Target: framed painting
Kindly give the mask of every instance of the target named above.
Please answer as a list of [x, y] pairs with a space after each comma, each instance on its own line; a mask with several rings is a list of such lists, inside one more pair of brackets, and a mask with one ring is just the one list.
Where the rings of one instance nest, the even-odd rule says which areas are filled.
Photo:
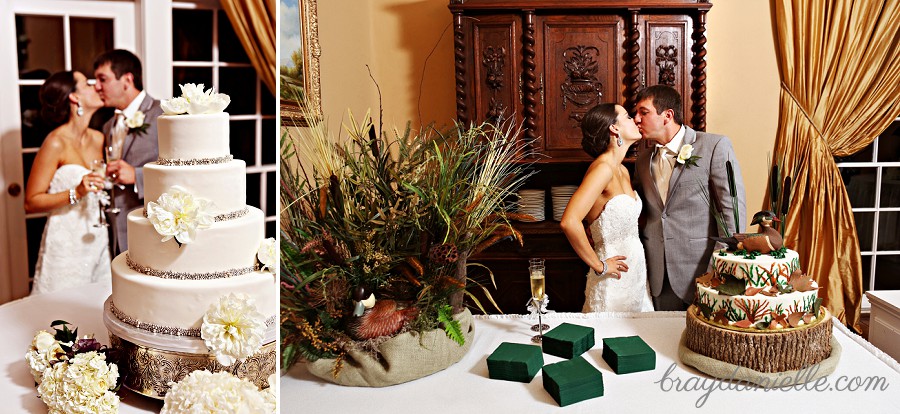
[[[281, 56], [279, 76], [279, 98], [281, 126], [307, 126], [307, 116], [321, 117], [321, 100], [319, 58], [321, 53], [318, 36], [317, 0], [280, 0], [281, 36]], [[310, 112], [302, 111], [300, 105], [301, 101], [307, 101]]]

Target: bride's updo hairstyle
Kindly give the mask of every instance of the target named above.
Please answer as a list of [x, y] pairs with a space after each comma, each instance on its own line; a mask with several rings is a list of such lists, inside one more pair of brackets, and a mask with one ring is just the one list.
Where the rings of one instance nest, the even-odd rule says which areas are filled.
[[54, 128], [64, 123], [68, 120], [70, 115], [69, 94], [75, 92], [76, 88], [76, 81], [74, 77], [74, 72], [70, 71], [56, 72], [48, 78], [41, 87], [39, 91], [39, 99], [41, 103], [41, 117]]
[[584, 116], [581, 125], [583, 135], [582, 146], [585, 152], [593, 158], [595, 158], [607, 151], [610, 141], [610, 134], [609, 127], [616, 122], [617, 116], [615, 103], [604, 103], [596, 106], [589, 110]]

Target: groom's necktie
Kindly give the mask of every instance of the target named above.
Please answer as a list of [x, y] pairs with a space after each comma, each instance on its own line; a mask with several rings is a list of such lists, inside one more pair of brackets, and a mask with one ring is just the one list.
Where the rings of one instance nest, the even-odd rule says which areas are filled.
[[122, 156], [122, 149], [127, 132], [124, 113], [118, 110], [117, 109], [114, 123], [112, 127], [111, 140], [109, 144], [112, 155], [111, 158], [118, 159]]
[[674, 153], [666, 147], [657, 145], [657, 148], [654, 165], [655, 169], [654, 174], [654, 178], [663, 204], [666, 203], [670, 179], [674, 168]]

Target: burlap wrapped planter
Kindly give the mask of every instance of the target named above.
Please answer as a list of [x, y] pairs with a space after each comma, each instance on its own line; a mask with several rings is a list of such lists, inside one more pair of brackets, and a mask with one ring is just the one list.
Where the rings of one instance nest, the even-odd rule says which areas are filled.
[[459, 361], [469, 351], [474, 335], [474, 322], [470, 310], [464, 310], [453, 317], [460, 322], [460, 326], [465, 338], [465, 343], [461, 346], [447, 336], [444, 330], [436, 329], [419, 334], [412, 332], [403, 333], [386, 341], [379, 346], [379, 352], [376, 359], [361, 351], [350, 351], [343, 363], [343, 367], [336, 378], [331, 374], [335, 359], [321, 359], [308, 363], [308, 370], [316, 376], [340, 385], [351, 386], [382, 387], [398, 384], [424, 377], [445, 369]]

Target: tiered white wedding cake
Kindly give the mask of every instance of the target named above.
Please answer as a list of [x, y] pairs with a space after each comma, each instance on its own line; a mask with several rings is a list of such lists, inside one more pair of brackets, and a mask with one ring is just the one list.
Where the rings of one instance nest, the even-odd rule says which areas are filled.
[[229, 115], [223, 111], [230, 99], [225, 95], [202, 91], [204, 86], [184, 85], [182, 97], [164, 101], [163, 107], [167, 114], [158, 118], [159, 160], [144, 166], [144, 208], [132, 211], [127, 217], [128, 249], [112, 261], [112, 293], [105, 306], [105, 321], [114, 347], [121, 347], [125, 353], [125, 386], [146, 395], [162, 398], [169, 389], [169, 382], [177, 382], [195, 370], [226, 371], [264, 387], [268, 376], [275, 371], [278, 303], [277, 282], [273, 272], [260, 270], [265, 265], [272, 267], [275, 263], [259, 263], [258, 254], [263, 245], [270, 253], [259, 257], [271, 257], [275, 240], [264, 240], [264, 213], [246, 204], [246, 166], [244, 161], [232, 159], [229, 146]]

